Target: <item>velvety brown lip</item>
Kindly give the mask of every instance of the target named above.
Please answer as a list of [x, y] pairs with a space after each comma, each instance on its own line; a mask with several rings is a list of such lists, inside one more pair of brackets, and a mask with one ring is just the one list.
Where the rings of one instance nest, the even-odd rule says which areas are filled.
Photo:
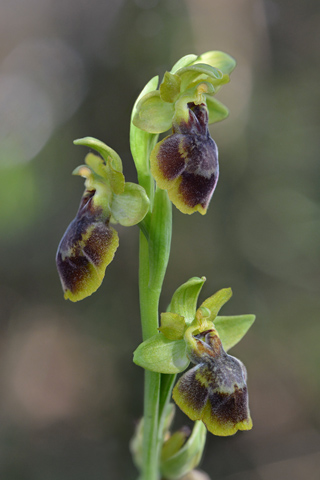
[[[218, 150], [214, 141], [210, 136], [208, 129], [208, 116], [206, 106], [190, 104], [188, 123], [182, 120], [180, 124], [174, 124], [173, 133], [160, 142], [155, 150], [155, 154], [151, 156], [152, 171], [160, 188], [168, 189], [169, 197], [177, 207], [184, 211], [183, 204], [187, 207], [189, 213], [197, 210], [197, 206], [201, 206], [202, 210], [206, 210], [217, 184], [219, 175]], [[172, 181], [172, 187], [169, 186]]]

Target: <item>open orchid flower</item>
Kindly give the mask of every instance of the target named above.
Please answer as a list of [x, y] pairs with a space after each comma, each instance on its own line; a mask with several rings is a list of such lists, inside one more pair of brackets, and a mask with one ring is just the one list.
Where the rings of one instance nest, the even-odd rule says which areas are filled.
[[119, 244], [118, 234], [110, 224], [117, 223], [126, 226], [131, 226], [140, 222], [146, 214], [149, 208], [149, 200], [143, 188], [139, 185], [125, 181], [122, 171], [121, 160], [114, 151], [95, 139], [85, 138], [76, 143], [90, 146], [97, 149], [105, 158], [102, 158], [90, 153], [85, 160], [86, 165], [79, 166], [72, 174], [83, 176], [86, 180], [85, 185], [86, 189], [81, 200], [79, 209], [75, 218], [70, 224], [60, 242], [56, 257], [57, 268], [64, 292], [65, 298], [74, 301], [81, 300], [96, 291], [101, 284], [105, 274], [105, 269], [112, 260]]
[[186, 371], [190, 362], [196, 365], [181, 376], [173, 391], [173, 399], [183, 412], [193, 420], [201, 420], [212, 434], [223, 436], [232, 435], [238, 430], [249, 430], [252, 426], [248, 404], [248, 395], [246, 381], [246, 369], [240, 360], [226, 353], [231, 348], [244, 336], [254, 321], [254, 315], [227, 316], [218, 316], [220, 309], [231, 298], [232, 292], [230, 288], [221, 289], [206, 300], [196, 309], [197, 300], [205, 278], [194, 277], [177, 289], [173, 296], [167, 312], [161, 314], [161, 326], [158, 333], [141, 344], [134, 353], [134, 362], [150, 370], [167, 374], [172, 374]]
[[222, 120], [228, 116], [228, 109], [213, 97], [225, 83], [229, 83], [229, 75], [235, 67], [235, 60], [224, 52], [212, 51], [199, 56], [188, 56], [183, 58], [172, 68], [171, 72], [166, 72], [158, 90], [150, 91], [140, 98], [135, 108], [133, 124], [140, 129], [153, 134], [159, 134], [172, 129], [172, 133], [155, 145], [150, 158], [151, 172], [160, 189], [167, 190], [170, 200], [182, 213], [191, 214], [197, 211], [202, 214], [206, 213], [210, 201], [217, 184], [219, 174], [218, 149], [209, 132], [208, 125]]

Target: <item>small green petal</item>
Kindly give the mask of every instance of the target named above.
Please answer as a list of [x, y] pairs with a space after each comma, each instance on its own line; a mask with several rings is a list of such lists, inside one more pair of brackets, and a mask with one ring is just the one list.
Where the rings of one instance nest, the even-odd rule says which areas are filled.
[[168, 307], [168, 311], [176, 313], [184, 317], [187, 324], [191, 324], [195, 316], [197, 303], [199, 294], [206, 279], [205, 277], [193, 277], [183, 284], [176, 290]]
[[143, 187], [134, 183], [126, 182], [125, 185], [124, 192], [118, 195], [116, 194], [113, 195], [113, 201], [111, 207], [112, 216], [111, 219], [112, 223], [119, 223], [124, 226], [130, 226], [135, 225], [142, 221], [149, 209], [149, 199]]
[[206, 429], [202, 422], [198, 421], [194, 425], [192, 433], [186, 443], [174, 454], [160, 463], [160, 469], [163, 477], [169, 480], [175, 480], [179, 479], [195, 468], [200, 463], [204, 448], [206, 439]]
[[86, 158], [86, 163], [99, 175], [105, 178], [113, 192], [119, 194], [123, 192], [125, 180], [122, 171], [122, 161], [116, 152], [102, 142], [92, 137], [87, 137], [73, 141], [75, 145], [83, 145], [94, 149], [99, 153], [100, 153], [103, 159], [90, 153]]
[[178, 340], [183, 338], [186, 325], [185, 318], [178, 314], [169, 312], [161, 313], [161, 326], [158, 330], [163, 333], [168, 339], [173, 340]]
[[203, 307], [209, 310], [210, 311], [210, 315], [204, 319], [207, 321], [214, 321], [219, 311], [226, 302], [230, 299], [232, 295], [232, 291], [231, 288], [224, 288], [226, 289], [222, 289], [204, 301], [201, 305], [201, 307]]
[[[99, 157], [89, 152], [85, 159], [86, 165], [80, 165], [71, 173], [74, 175], [79, 175], [86, 179], [85, 181], [86, 193], [95, 192], [91, 200], [95, 207], [101, 207], [106, 217], [110, 217], [110, 205], [112, 201], [112, 192], [110, 183], [105, 175], [104, 165], [102, 164], [103, 160]], [[92, 168], [99, 166], [101, 168]], [[94, 164], [97, 160], [97, 165]]]
[[188, 366], [190, 362], [186, 354], [186, 345], [184, 340], [177, 340], [173, 341], [168, 339], [161, 332], [140, 344], [134, 353], [134, 357], [133, 359], [134, 363], [146, 369], [156, 372], [168, 374], [175, 374], [184, 371]]
[[214, 321], [214, 325], [219, 335], [221, 341], [223, 345], [225, 351], [227, 351], [237, 344], [244, 336], [247, 332], [255, 320], [255, 315], [241, 315], [237, 316], [218, 316]]
[[219, 51], [209, 51], [199, 56], [194, 63], [195, 64], [201, 63], [202, 64], [207, 64], [218, 69], [225, 74], [230, 74], [236, 66], [236, 62], [234, 58], [227, 54], [223, 52]]
[[199, 64], [195, 65], [192, 65], [181, 69], [175, 74], [181, 76], [181, 92], [183, 92], [196, 84], [202, 81], [206, 81], [211, 83], [214, 85], [219, 85], [223, 75], [220, 71], [213, 67], [209, 65], [203, 64]]
[[172, 103], [176, 101], [178, 96], [180, 92], [180, 88], [181, 80], [179, 76], [178, 75], [174, 75], [168, 72], [165, 73], [165, 74], [159, 90], [161, 99], [166, 102]]
[[172, 66], [171, 73], [173, 74], [175, 73], [182, 68], [186, 67], [194, 63], [197, 59], [198, 58], [197, 55], [192, 54], [188, 54], [177, 61], [173, 67]]
[[147, 94], [140, 100], [136, 106], [136, 112], [133, 118], [133, 124], [137, 127], [150, 133], [161, 133], [170, 129], [172, 125], [172, 120], [174, 113], [174, 104], [165, 102], [161, 99], [159, 91], [154, 91]]
[[229, 113], [229, 111], [227, 107], [217, 100], [211, 96], [207, 95], [206, 98], [206, 103], [209, 115], [209, 124], [210, 124], [221, 121], [227, 117], [228, 117]]

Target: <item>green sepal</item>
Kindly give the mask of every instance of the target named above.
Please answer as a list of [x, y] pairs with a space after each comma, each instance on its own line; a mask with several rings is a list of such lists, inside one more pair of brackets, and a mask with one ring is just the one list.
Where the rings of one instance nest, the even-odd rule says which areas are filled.
[[192, 54], [188, 54], [177, 61], [172, 68], [171, 71], [172, 74], [176, 73], [177, 71], [194, 63], [199, 57], [196, 56], [198, 55]]
[[164, 312], [166, 313], [161, 313], [161, 326], [158, 330], [163, 333], [168, 339], [173, 340], [178, 340], [183, 339], [184, 334], [186, 326], [185, 318], [179, 314], [168, 312]]
[[203, 285], [206, 280], [205, 277], [193, 277], [179, 287], [174, 293], [169, 306], [168, 305], [167, 311], [173, 312], [178, 314], [184, 317], [187, 325], [191, 324], [194, 319], [196, 311], [198, 298]]
[[226, 288], [220, 290], [210, 297], [205, 300], [201, 305], [199, 309], [200, 314], [203, 313], [201, 309], [205, 308], [209, 311], [209, 315], [204, 315], [206, 321], [214, 321], [219, 311], [222, 307], [232, 296], [232, 292], [231, 288]]
[[132, 121], [135, 126], [150, 133], [158, 134], [166, 131], [170, 129], [172, 125], [172, 118], [174, 114], [174, 104], [164, 101], [160, 96], [160, 92], [158, 91], [153, 91], [147, 94], [140, 100], [136, 106], [136, 111]]
[[[113, 192], [119, 194], [123, 192], [124, 188], [125, 181], [124, 177], [122, 173], [122, 163], [121, 159], [117, 153], [113, 149], [109, 147], [103, 142], [99, 140], [92, 137], [83, 137], [85, 138], [78, 139], [73, 142], [76, 145], [81, 145], [86, 146], [95, 150], [101, 155], [105, 162], [105, 178], [107, 178], [110, 183], [111, 188]], [[101, 172], [97, 171], [101, 176], [102, 167], [99, 167]]]
[[209, 119], [208, 123], [210, 124], [221, 121], [227, 117], [228, 117], [229, 113], [229, 111], [227, 107], [213, 97], [208, 95], [206, 97], [206, 104], [208, 109]]
[[165, 74], [162, 82], [159, 89], [160, 93], [160, 96], [163, 101], [166, 102], [172, 103], [176, 101], [180, 92], [180, 90], [181, 78], [177, 75], [171, 74], [170, 72], [166, 72]]
[[135, 351], [133, 361], [136, 364], [146, 369], [156, 372], [167, 374], [175, 374], [184, 371], [188, 366], [190, 362], [186, 354], [186, 344], [184, 340], [169, 340], [164, 334], [160, 332], [142, 343], [138, 347]]
[[95, 150], [103, 157], [106, 162], [110, 161], [113, 169], [119, 172], [123, 171], [121, 158], [113, 149], [108, 146], [103, 142], [95, 138], [91, 137], [86, 137], [74, 140], [74, 145], [79, 145], [86, 146]]
[[207, 64], [212, 66], [219, 70], [224, 74], [229, 75], [234, 69], [236, 65], [235, 59], [229, 55], [221, 51], [211, 51], [204, 53], [197, 57], [193, 64]]
[[143, 187], [134, 183], [126, 182], [123, 193], [113, 195], [113, 201], [111, 207], [111, 213], [112, 215], [110, 221], [113, 223], [119, 223], [124, 226], [131, 226], [136, 224], [143, 220], [149, 209], [149, 199]]
[[214, 321], [214, 325], [219, 335], [221, 341], [223, 345], [224, 350], [227, 351], [237, 344], [244, 336], [247, 332], [255, 320], [255, 315], [247, 314], [249, 315], [229, 316], [217, 316]]
[[160, 469], [162, 476], [168, 480], [175, 480], [179, 479], [195, 468], [200, 462], [203, 452], [205, 444], [207, 429], [201, 421], [196, 421], [191, 435], [185, 444], [174, 455], [160, 462]]
[[149, 162], [150, 154], [156, 144], [158, 136], [152, 133], [142, 130], [133, 124], [133, 119], [137, 114], [137, 106], [142, 98], [147, 94], [157, 89], [159, 80], [159, 76], [155, 76], [148, 82], [138, 97], [133, 107], [130, 126], [130, 146], [131, 152], [137, 171], [139, 182], [145, 189], [152, 204], [153, 194], [153, 180], [150, 174], [150, 169]]

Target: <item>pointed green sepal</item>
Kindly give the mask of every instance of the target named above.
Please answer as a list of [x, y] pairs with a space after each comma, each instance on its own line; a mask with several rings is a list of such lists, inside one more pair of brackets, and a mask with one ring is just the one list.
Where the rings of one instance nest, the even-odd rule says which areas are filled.
[[150, 133], [156, 133], [158, 134], [166, 131], [170, 129], [172, 125], [172, 120], [174, 113], [174, 104], [165, 102], [160, 96], [160, 91], [152, 91], [140, 99], [136, 106], [136, 111], [132, 121], [135, 126]]
[[[206, 436], [206, 429], [202, 422], [195, 422], [192, 433], [188, 440], [184, 444], [181, 448], [172, 455], [167, 458], [161, 460], [160, 465], [160, 470], [163, 477], [169, 480], [178, 480], [196, 467], [200, 462], [205, 444]], [[176, 440], [181, 442], [183, 439], [184, 433], [182, 432]]]
[[207, 64], [212, 66], [219, 70], [224, 74], [230, 74], [234, 69], [236, 65], [235, 59], [229, 55], [221, 51], [210, 51], [201, 55], [195, 60], [194, 64]]
[[123, 193], [118, 195], [114, 193], [111, 209], [112, 214], [111, 219], [111, 223], [119, 223], [124, 226], [130, 226], [135, 225], [142, 221], [149, 209], [149, 199], [143, 187], [137, 184], [126, 182]]
[[209, 124], [215, 123], [221, 121], [229, 116], [229, 111], [227, 107], [213, 97], [207, 95], [206, 99], [206, 103], [208, 111], [209, 117]]
[[222, 343], [225, 351], [227, 351], [237, 344], [244, 336], [247, 332], [255, 320], [255, 315], [249, 315], [229, 316], [218, 316], [214, 321], [214, 325], [218, 333]]
[[168, 340], [182, 340], [186, 326], [185, 318], [178, 314], [169, 312], [161, 313], [161, 326], [158, 331], [162, 332]]
[[186, 344], [184, 340], [169, 340], [161, 331], [159, 334], [155, 335], [139, 345], [137, 349], [135, 350], [133, 359], [134, 363], [146, 369], [156, 372], [168, 374], [175, 374], [184, 371], [188, 366], [190, 362], [186, 354]]
[[171, 71], [172, 74], [176, 73], [177, 71], [194, 63], [199, 57], [197, 57], [197, 55], [192, 54], [188, 54], [177, 61], [172, 68]]
[[220, 290], [210, 297], [203, 302], [199, 310], [201, 317], [203, 316], [201, 308], [205, 308], [209, 313], [209, 315], [205, 315], [205, 320], [209, 322], [214, 321], [219, 311], [222, 307], [232, 296], [232, 292], [231, 288], [226, 288]]
[[175, 292], [169, 305], [167, 310], [178, 314], [184, 317], [187, 324], [191, 324], [194, 319], [196, 312], [196, 308], [199, 295], [203, 285], [206, 280], [205, 277], [193, 277], [179, 287]]
[[181, 78], [177, 75], [175, 75], [169, 72], [165, 72], [164, 78], [160, 86], [160, 96], [163, 101], [166, 102], [172, 103], [176, 101], [180, 92], [180, 90]]

